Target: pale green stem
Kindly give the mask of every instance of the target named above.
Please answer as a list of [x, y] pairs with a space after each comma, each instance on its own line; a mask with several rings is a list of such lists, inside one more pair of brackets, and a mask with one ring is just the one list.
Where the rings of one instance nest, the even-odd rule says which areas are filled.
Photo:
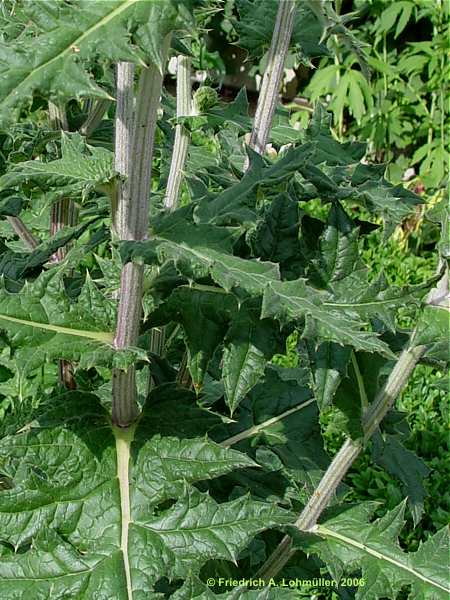
[[[177, 208], [179, 200], [179, 194], [184, 172], [185, 164], [187, 157], [190, 140], [190, 132], [180, 123], [176, 125], [174, 144], [164, 203], [165, 208], [171, 211]], [[178, 118], [190, 116], [191, 112], [191, 58], [181, 55], [177, 57], [177, 104], [176, 113]]]
[[[369, 408], [363, 418], [364, 439], [360, 440], [347, 439], [332, 461], [319, 484], [301, 513], [295, 524], [300, 531], [310, 531], [316, 524], [323, 511], [330, 503], [347, 472], [385, 416], [392, 406], [395, 400], [404, 388], [417, 363], [425, 351], [425, 346], [411, 346], [402, 352], [386, 382], [373, 403]], [[292, 541], [289, 536], [285, 536], [279, 545], [258, 572], [255, 576], [267, 580], [274, 577], [284, 566], [295, 551], [292, 547]]]
[[[169, 173], [164, 201], [164, 207], [170, 211], [175, 210], [178, 206], [180, 189], [183, 178], [190, 140], [190, 132], [180, 123], [176, 125], [174, 143]], [[176, 114], [178, 118], [190, 116], [192, 111], [191, 59], [192, 58], [180, 55], [177, 58], [177, 81], [176, 104]], [[153, 353], [161, 354], [164, 344], [165, 331], [163, 327], [152, 331], [150, 348]], [[152, 386], [152, 381], [150, 376], [149, 385], [149, 391]]]
[[87, 137], [91, 136], [103, 119], [105, 113], [108, 109], [111, 104], [111, 101], [107, 99], [99, 99], [93, 104], [92, 108], [83, 124], [80, 129], [80, 133]]
[[285, 411], [284, 412], [261, 423], [253, 426], [221, 442], [220, 445], [224, 447], [229, 447], [236, 444], [242, 440], [247, 439], [256, 435], [267, 428], [285, 418], [305, 408], [315, 402], [315, 399], [311, 399], [299, 405]]
[[[285, 61], [291, 38], [294, 21], [296, 5], [295, 0], [285, 0], [279, 4], [271, 45], [267, 59], [267, 64], [264, 74], [258, 100], [257, 107], [249, 144], [258, 154], [264, 154], [269, 137], [270, 131], [278, 100], [282, 79]], [[244, 167], [248, 169], [248, 159]]]
[[[141, 241], [148, 238], [149, 201], [154, 139], [163, 79], [162, 74], [156, 66], [152, 64], [147, 68], [143, 68], [139, 79], [132, 137], [128, 147], [130, 152], [128, 184], [122, 187], [118, 200], [116, 226], [120, 239], [125, 240]], [[128, 262], [122, 269], [116, 332], [114, 344], [118, 350], [137, 345], [142, 308], [143, 276], [144, 266]], [[113, 422], [120, 427], [127, 427], [136, 419], [138, 412], [136, 397], [135, 370], [134, 364], [125, 371], [113, 368], [112, 411]], [[170, 40], [168, 35], [163, 45], [167, 57]], [[116, 135], [116, 144], [121, 144]]]
[[131, 522], [131, 513], [130, 490], [129, 472], [131, 453], [131, 447], [134, 437], [134, 427], [125, 429], [114, 428], [113, 432], [116, 440], [117, 468], [117, 475], [119, 483], [121, 510], [121, 547], [126, 580], [127, 594], [128, 600], [132, 600], [133, 596], [132, 584], [128, 548], [129, 526]]
[[7, 220], [17, 235], [22, 241], [30, 250], [34, 250], [39, 244], [39, 242], [19, 217], [8, 216]]

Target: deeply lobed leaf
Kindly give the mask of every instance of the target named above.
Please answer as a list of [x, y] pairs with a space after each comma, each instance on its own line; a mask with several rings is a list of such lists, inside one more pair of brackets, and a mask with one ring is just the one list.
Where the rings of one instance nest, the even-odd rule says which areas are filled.
[[[3, 439], [0, 445], [0, 462], [2, 471], [10, 480], [10, 489], [0, 493], [1, 539], [4, 548], [21, 547], [19, 554], [5, 552], [0, 565], [3, 598], [25, 598], [30, 592], [54, 599], [72, 596], [130, 598], [159, 597], [154, 587], [161, 577], [185, 578], [198, 573], [205, 560], [217, 558], [235, 560], [238, 554], [260, 530], [291, 520], [290, 514], [273, 505], [257, 502], [244, 495], [231, 502], [219, 503], [192, 487], [193, 482], [216, 477], [237, 468], [252, 467], [255, 463], [241, 453], [223, 448], [206, 439], [167, 436], [155, 426], [155, 415], [164, 420], [164, 412], [156, 414], [154, 406], [149, 420], [144, 416], [134, 435], [111, 429], [107, 416], [99, 407], [93, 395], [74, 392], [54, 400], [52, 408], [22, 433]], [[131, 454], [129, 473], [125, 476], [121, 469], [130, 450]], [[129, 512], [124, 499], [129, 493], [131, 502]], [[163, 502], [177, 499], [172, 506]]]

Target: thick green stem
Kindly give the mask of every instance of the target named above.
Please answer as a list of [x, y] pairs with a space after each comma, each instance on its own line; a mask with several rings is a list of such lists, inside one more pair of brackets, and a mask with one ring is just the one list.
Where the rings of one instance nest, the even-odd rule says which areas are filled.
[[[179, 193], [183, 177], [185, 164], [187, 157], [190, 140], [190, 134], [182, 124], [176, 124], [174, 144], [164, 204], [167, 209], [174, 210], [178, 205], [179, 197]], [[190, 57], [179, 55], [177, 59], [177, 118], [191, 115], [191, 61]]]
[[68, 124], [66, 112], [64, 108], [50, 101], [49, 101], [48, 105], [49, 115], [49, 122], [52, 129], [57, 130], [61, 130], [66, 131], [69, 129]]
[[[350, 467], [392, 406], [395, 400], [406, 385], [417, 363], [425, 351], [425, 346], [411, 346], [402, 352], [394, 368], [373, 403], [369, 408], [363, 418], [364, 439], [360, 440], [347, 439], [329, 466], [318, 486], [312, 495], [296, 522], [296, 527], [303, 531], [310, 531], [316, 524], [323, 511], [329, 504]], [[292, 547], [292, 540], [287, 535], [255, 576], [267, 580], [274, 577], [284, 566], [295, 551]]]
[[[169, 173], [164, 201], [164, 207], [170, 211], [175, 210], [178, 206], [180, 189], [184, 174], [184, 170], [187, 157], [190, 140], [190, 132], [180, 123], [176, 125], [174, 143]], [[191, 116], [192, 106], [191, 65], [191, 58], [181, 55], [177, 56], [177, 75], [176, 110], [177, 118]], [[164, 328], [157, 328], [152, 331], [150, 349], [154, 353], [161, 354], [164, 345], [165, 333]], [[149, 391], [153, 384], [151, 377], [149, 383]]]
[[107, 99], [98, 99], [93, 105], [85, 121], [80, 129], [80, 133], [88, 138], [92, 134], [101, 122], [105, 113], [108, 109], [111, 104], [111, 101]]
[[[147, 68], [143, 68], [139, 80], [136, 102], [135, 115], [133, 119], [133, 132], [126, 149], [121, 150], [122, 141], [116, 133], [116, 146], [119, 152], [129, 152], [127, 159], [128, 177], [126, 184], [122, 186], [117, 205], [116, 222], [116, 229], [120, 239], [137, 241], [146, 239], [148, 235], [148, 224], [149, 202], [153, 149], [155, 131], [163, 78], [157, 67], [152, 64]], [[143, 273], [144, 269], [143, 265], [128, 263], [122, 269], [119, 297], [118, 317], [114, 345], [118, 350], [137, 345], [142, 308]], [[113, 423], [121, 427], [127, 427], [136, 419], [138, 412], [136, 399], [135, 368], [131, 365], [127, 371], [113, 369], [112, 412]], [[167, 54], [170, 41], [169, 36], [165, 42], [165, 50]]]
[[[51, 211], [50, 226], [50, 233], [52, 237], [59, 231], [66, 227], [75, 225], [78, 220], [78, 208], [71, 198], [63, 198], [55, 203], [52, 207]], [[49, 122], [51, 127], [56, 130], [66, 131], [69, 129], [66, 111], [63, 107], [49, 101], [48, 107], [49, 111]], [[68, 389], [75, 389], [76, 385], [74, 377], [74, 369], [72, 363], [66, 360], [59, 360], [58, 365], [60, 383]], [[67, 246], [58, 249], [52, 258], [54, 262], [58, 262], [63, 261], [67, 253]]]
[[120, 229], [117, 220], [117, 208], [120, 203], [122, 218], [126, 210], [124, 206], [125, 199], [129, 199], [130, 171], [131, 152], [133, 128], [134, 110], [134, 64], [129, 62], [118, 62], [116, 72], [116, 96], [115, 135], [115, 169], [123, 179], [117, 183], [115, 191], [116, 196], [112, 201], [112, 213], [111, 218], [113, 231], [119, 239], [126, 239], [123, 237], [126, 232], [122, 225]]
[[39, 242], [33, 235], [27, 227], [19, 217], [6, 217], [9, 223], [17, 235], [24, 243], [29, 249], [34, 250], [39, 244]]
[[260, 154], [264, 154], [278, 100], [285, 61], [291, 38], [295, 13], [295, 0], [285, 0], [279, 4], [277, 16], [270, 49], [268, 54], [267, 63], [259, 95], [258, 102], [249, 145]]
[[131, 454], [131, 447], [134, 437], [134, 428], [132, 427], [125, 429], [114, 428], [113, 432], [116, 440], [117, 466], [117, 476], [119, 481], [121, 512], [121, 547], [125, 572], [127, 592], [128, 599], [132, 600], [133, 596], [130, 565], [128, 548], [129, 528], [131, 521], [130, 482], [130, 475], [129, 477]]

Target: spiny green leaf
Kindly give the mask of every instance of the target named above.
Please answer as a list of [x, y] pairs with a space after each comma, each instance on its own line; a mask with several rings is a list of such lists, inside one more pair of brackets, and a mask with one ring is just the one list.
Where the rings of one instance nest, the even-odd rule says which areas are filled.
[[[95, 56], [99, 55], [105, 60], [113, 62], [124, 60], [145, 64], [146, 56], [158, 65], [160, 61], [162, 40], [167, 33], [174, 28], [181, 4], [186, 9], [190, 2], [177, 3], [167, 0], [162, 4], [153, 0], [78, 0], [71, 4], [54, 0], [47, 0], [38, 4], [26, 3], [22, 9], [35, 29], [33, 36], [25, 35], [14, 45], [3, 42], [0, 48], [0, 64], [4, 73], [0, 87], [0, 123], [5, 125], [18, 117], [22, 108], [31, 102], [33, 94], [38, 93], [63, 102], [71, 98], [91, 97], [110, 98], [109, 94], [100, 88], [89, 75], [86, 63]], [[138, 27], [137, 38], [143, 48], [130, 44], [130, 32]]]
[[[0, 517], [3, 543], [22, 548], [19, 554], [2, 556], [0, 571], [3, 598], [26, 598], [32, 585], [33, 593], [57, 600], [68, 596], [111, 597], [126, 600], [158, 597], [154, 586], [161, 577], [182, 578], [197, 575], [202, 565], [209, 559], [235, 560], [254, 535], [265, 529], [291, 520], [289, 513], [267, 503], [257, 502], [246, 496], [221, 504], [194, 488], [191, 483], [225, 474], [236, 468], [251, 467], [254, 463], [243, 454], [225, 449], [205, 439], [165, 436], [155, 425], [155, 420], [143, 418], [136, 431], [112, 429], [105, 414], [91, 395], [74, 392], [52, 402], [50, 410], [35, 421], [28, 430], [0, 441], [0, 464], [13, 485], [0, 493]], [[170, 499], [177, 500], [172, 506], [160, 502]], [[164, 422], [164, 404], [159, 418]]]
[[155, 317], [158, 318], [158, 324], [172, 321], [181, 323], [185, 334], [189, 357], [188, 364], [194, 387], [197, 391], [201, 389], [208, 365], [216, 349], [223, 340], [233, 315], [237, 310], [237, 299], [230, 294], [223, 293], [222, 289], [211, 286], [180, 286], [174, 290], [160, 311], [150, 317], [150, 324], [155, 325]]
[[[255, 386], [241, 403], [236, 413], [237, 424], [218, 426], [212, 431], [216, 439], [221, 439], [223, 445], [240, 444], [239, 448], [254, 447], [259, 439], [264, 448], [269, 445], [284, 465], [284, 471], [296, 485], [295, 498], [299, 495], [306, 500], [308, 494], [312, 493], [328, 463], [328, 459], [323, 449], [318, 419], [318, 411], [301, 369], [285, 369], [268, 365], [263, 380]], [[239, 481], [239, 485], [246, 486], [245, 474], [228, 476], [231, 480]]]
[[374, 460], [388, 471], [392, 475], [399, 479], [404, 493], [407, 497], [407, 501], [413, 517], [414, 524], [416, 527], [422, 517], [424, 500], [427, 494], [423, 484], [423, 479], [428, 475], [430, 471], [422, 459], [409, 449], [405, 448], [401, 441], [392, 435], [387, 435], [383, 438], [379, 433], [374, 436], [373, 453]]
[[268, 285], [264, 293], [262, 312], [262, 317], [275, 317], [286, 324], [292, 320], [305, 320], [303, 335], [305, 338], [312, 337], [321, 341], [332, 341], [342, 345], [350, 345], [358, 349], [373, 352], [377, 351], [392, 356], [389, 348], [376, 334], [362, 329], [365, 324], [357, 315], [356, 311], [346, 313], [335, 309], [339, 307], [332, 302], [328, 294], [308, 286], [303, 278], [294, 281], [274, 282]]
[[232, 124], [238, 127], [240, 131], [250, 131], [252, 123], [251, 119], [248, 114], [249, 110], [249, 105], [245, 88], [241, 88], [235, 99], [231, 102], [219, 107], [213, 107], [206, 111], [207, 122], [214, 128], [219, 128], [220, 126]]
[[80, 193], [84, 190], [99, 185], [108, 183], [115, 175], [113, 164], [113, 154], [104, 148], [88, 146], [82, 136], [77, 133], [69, 134], [61, 132], [61, 159], [48, 162], [35, 160], [19, 163], [8, 172], [0, 178], [0, 189], [9, 188], [30, 181], [38, 184], [42, 187], [59, 187], [66, 186], [74, 193]]
[[350, 360], [351, 348], [332, 342], [325, 342], [321, 344], [316, 348], [314, 343], [306, 342], [307, 350], [307, 359], [312, 378], [313, 388], [316, 400], [320, 408], [324, 408], [331, 403], [335, 393], [342, 379], [347, 374], [347, 366]]
[[238, 314], [234, 316], [231, 326], [227, 333], [225, 341], [222, 366], [222, 374], [227, 402], [232, 415], [239, 404], [262, 377], [267, 363], [275, 354], [283, 349], [280, 340], [279, 327], [270, 320], [263, 320], [259, 318], [260, 306], [249, 306], [249, 303], [244, 303], [240, 308]]
[[30, 275], [36, 275], [37, 269], [41, 268], [52, 256], [58, 248], [63, 247], [71, 241], [78, 238], [98, 219], [94, 218], [79, 225], [74, 227], [67, 227], [59, 231], [51, 238], [41, 243], [36, 249], [31, 252], [25, 253], [20, 253], [9, 251], [3, 252], [0, 257], [0, 273], [5, 277], [5, 287], [10, 291], [17, 291], [21, 288], [24, 278]]
[[88, 367], [97, 361], [104, 362], [111, 361], [114, 353], [112, 346], [115, 317], [115, 306], [104, 297], [88, 277], [76, 303], [71, 303], [65, 291], [61, 274], [57, 271], [50, 271], [42, 274], [33, 284], [26, 283], [20, 293], [10, 293], [4, 289], [0, 290], [0, 327], [7, 331], [11, 345], [16, 351], [16, 357], [23, 370], [31, 370], [39, 366], [46, 359], [50, 360], [58, 358], [72, 360]]
[[264, 260], [279, 263], [282, 278], [292, 279], [296, 276], [301, 276], [304, 272], [306, 257], [302, 256], [299, 243], [299, 225], [302, 214], [298, 206], [298, 201], [292, 199], [290, 195], [280, 192], [265, 209], [262, 218], [256, 222], [256, 226], [247, 232], [247, 241], [252, 249], [253, 255], [257, 256]]
[[353, 271], [358, 262], [358, 230], [342, 208], [338, 203], [334, 203], [329, 211], [327, 226], [321, 237], [320, 244], [321, 255], [319, 261], [318, 269], [323, 272], [324, 278], [327, 283], [343, 279]]
[[395, 316], [397, 309], [407, 303], [419, 305], [422, 298], [434, 283], [434, 279], [422, 285], [400, 287], [394, 286], [389, 286], [383, 273], [375, 280], [369, 284], [367, 280], [367, 272], [365, 268], [353, 272], [347, 277], [330, 286], [333, 291], [333, 298], [325, 301], [325, 306], [338, 310], [342, 310], [350, 315], [357, 314], [364, 318], [370, 319], [379, 318], [391, 331], [395, 331]]
[[449, 590], [447, 560], [449, 549], [449, 538], [448, 529], [444, 528], [420, 545], [418, 552], [406, 553], [399, 547], [397, 538], [403, 524], [404, 503], [373, 523], [366, 522], [371, 512], [363, 506], [342, 511], [338, 516], [327, 519], [313, 528], [314, 534], [299, 544], [309, 552], [316, 553], [325, 561], [333, 576], [338, 580], [344, 571], [350, 573], [360, 569], [366, 585], [359, 587], [355, 597], [359, 600], [374, 600], [388, 596], [394, 598], [404, 585], [411, 585], [411, 599], [442, 600], [448, 598]]
[[22, 208], [26, 202], [25, 198], [16, 192], [12, 191], [8, 194], [8, 190], [4, 190], [0, 195], [0, 216], [17, 216], [21, 213]]
[[422, 202], [419, 196], [401, 186], [393, 186], [384, 179], [383, 174], [385, 169], [383, 165], [369, 165], [359, 164], [352, 175], [351, 184], [355, 189], [353, 193], [349, 195], [351, 199], [359, 203], [373, 213], [384, 216], [386, 230], [386, 235], [390, 234], [396, 225], [415, 209], [413, 208]]
[[413, 342], [417, 346], [422, 345], [426, 345], [426, 355], [432, 358], [448, 363], [450, 360], [450, 351], [448, 341], [450, 308], [444, 306], [450, 302], [447, 295], [447, 299], [442, 298], [443, 306], [425, 306], [418, 322]]
[[309, 158], [314, 154], [315, 148], [310, 142], [297, 147], [290, 148], [283, 157], [272, 164], [268, 164], [256, 153], [251, 148], [247, 149], [250, 159], [250, 167], [239, 182], [229, 187], [215, 197], [202, 199], [195, 211], [194, 216], [197, 221], [203, 223], [209, 222], [217, 224], [231, 224], [236, 221], [241, 222], [254, 221], [256, 200], [255, 193], [259, 186], [266, 186], [272, 188], [291, 177], [299, 170], [307, 168]]
[[228, 291], [236, 287], [240, 287], [251, 294], [258, 294], [268, 282], [279, 278], [278, 266], [273, 263], [242, 259], [226, 252], [231, 248], [236, 232], [211, 225], [195, 225], [185, 222], [179, 222], [166, 230], [161, 229], [151, 240], [144, 242], [125, 242], [121, 244], [121, 255], [124, 262], [135, 260], [142, 260], [147, 264], [163, 264], [167, 261], [172, 261], [180, 273], [190, 279], [201, 279], [210, 275], [214, 281]]

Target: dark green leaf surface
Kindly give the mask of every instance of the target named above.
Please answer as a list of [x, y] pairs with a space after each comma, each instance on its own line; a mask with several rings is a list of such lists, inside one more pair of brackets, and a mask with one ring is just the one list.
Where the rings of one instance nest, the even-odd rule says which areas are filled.
[[416, 334], [414, 338], [414, 344], [418, 346], [421, 345], [426, 345], [426, 356], [435, 359], [439, 361], [448, 362], [450, 358], [449, 337], [450, 326], [449, 313], [449, 309], [444, 306], [426, 306], [423, 311], [418, 324]]
[[75, 227], [68, 227], [56, 233], [52, 238], [41, 243], [36, 249], [31, 252], [25, 253], [18, 253], [7, 250], [1, 254], [0, 261], [0, 272], [5, 278], [5, 286], [10, 291], [18, 291], [21, 287], [24, 279], [28, 276], [36, 275], [45, 263], [50, 259], [57, 249], [66, 245], [71, 241], [80, 237], [97, 219], [93, 219]]
[[61, 132], [61, 159], [48, 162], [42, 162], [37, 160], [22, 162], [15, 166], [0, 178], [0, 190], [20, 185], [24, 183], [33, 182], [45, 188], [57, 187], [56, 188], [66, 187], [68, 192], [79, 194], [85, 190], [99, 185], [108, 183], [116, 175], [113, 166], [113, 153], [103, 148], [97, 148], [87, 145], [84, 139], [78, 134], [68, 134]]
[[181, 222], [172, 228], [159, 231], [159, 236], [147, 242], [126, 242], [121, 244], [121, 255], [124, 262], [132, 260], [142, 260], [148, 264], [163, 264], [167, 261], [173, 261], [180, 274], [191, 279], [201, 279], [210, 275], [214, 281], [228, 291], [236, 287], [240, 287], [251, 294], [257, 294], [268, 282], [279, 278], [278, 266], [273, 263], [243, 259], [226, 252], [231, 249], [233, 239], [236, 235], [234, 231], [209, 225], [195, 225]]
[[269, 320], [259, 320], [259, 306], [253, 307], [243, 304], [240, 309], [238, 314], [234, 317], [226, 338], [223, 356], [222, 376], [225, 390], [227, 404], [232, 414], [240, 403], [260, 379], [264, 373], [266, 365], [276, 352], [281, 351], [279, 328], [276, 324]]
[[[98, 55], [111, 62], [125, 60], [145, 64], [147, 57], [156, 64], [160, 64], [162, 39], [174, 27], [180, 5], [186, 8], [187, 2], [174, 3], [168, 0], [162, 5], [154, 0], [78, 0], [71, 4], [52, 0], [47, 0], [38, 4], [26, 3], [22, 8], [27, 19], [35, 27], [35, 35], [22, 35], [14, 46], [4, 42], [0, 45], [0, 65], [3, 75], [0, 85], [0, 123], [5, 125], [18, 117], [22, 108], [30, 103], [35, 93], [62, 101], [74, 98], [89, 97], [110, 98], [109, 94], [99, 87], [88, 71], [89, 60]], [[130, 30], [140, 26], [138, 37], [141, 47], [130, 44]]]
[[316, 337], [323, 341], [331, 341], [342, 345], [347, 344], [353, 346], [357, 349], [381, 353], [390, 355], [391, 353], [387, 345], [373, 333], [361, 330], [364, 323], [356, 315], [356, 311], [350, 311], [346, 314], [337, 310], [338, 305], [332, 301], [328, 294], [315, 289], [307, 285], [303, 278], [295, 281], [285, 282], [274, 282], [267, 286], [264, 295], [262, 313], [262, 317], [275, 317], [284, 322], [288, 323], [292, 320], [305, 319], [304, 337]]
[[[12, 488], [0, 493], [2, 542], [23, 549], [19, 554], [1, 557], [0, 571], [3, 598], [26, 598], [32, 589], [34, 596], [55, 600], [68, 597], [121, 598], [125, 600], [158, 597], [153, 588], [161, 577], [186, 578], [197, 572], [207, 559], [219, 558], [234, 561], [239, 553], [259, 531], [290, 520], [289, 514], [273, 506], [255, 501], [246, 496], [221, 504], [192, 487], [189, 483], [215, 477], [237, 468], [253, 466], [252, 461], [242, 454], [222, 448], [204, 438], [181, 439], [163, 435], [144, 417], [135, 434], [113, 430], [109, 426], [107, 416], [96, 404], [94, 395], [72, 393], [54, 402], [52, 409], [23, 433], [6, 438], [0, 443], [0, 459], [2, 470], [12, 481]], [[167, 509], [160, 503], [169, 499], [177, 500]], [[131, 464], [128, 472], [128, 453], [131, 449]], [[125, 499], [129, 493], [131, 504], [129, 510]]]
[[374, 439], [373, 455], [376, 462], [382, 466], [392, 475], [396, 477], [400, 480], [402, 487], [412, 513], [414, 524], [417, 525], [422, 517], [424, 505], [424, 499], [427, 494], [423, 482], [430, 472], [423, 460], [410, 450], [404, 447], [400, 440], [391, 435], [387, 435], [384, 440], [378, 433]]
[[331, 403], [335, 393], [342, 379], [346, 375], [351, 351], [349, 347], [345, 347], [333, 342], [324, 342], [316, 350], [312, 344], [307, 344], [308, 361], [312, 376], [313, 386], [315, 397], [320, 408], [324, 408]]
[[373, 523], [367, 523], [371, 509], [363, 505], [345, 510], [335, 517], [325, 520], [314, 528], [315, 535], [299, 543], [310, 552], [317, 553], [326, 563], [333, 577], [338, 579], [343, 572], [351, 573], [361, 570], [366, 585], [358, 587], [356, 598], [360, 600], [375, 600], [386, 597], [394, 598], [404, 585], [411, 585], [411, 599], [438, 600], [447, 598], [450, 592], [447, 561], [449, 549], [449, 536], [447, 528], [442, 529], [420, 546], [418, 551], [413, 553], [405, 553], [398, 544], [397, 538], [403, 525], [404, 503]]
[[26, 283], [20, 293], [11, 293], [4, 289], [0, 289], [0, 328], [7, 331], [11, 346], [16, 352], [16, 356], [21, 369], [25, 371], [36, 369], [44, 361], [59, 358], [80, 362], [80, 366], [88, 368], [94, 364], [112, 362], [114, 354], [112, 346], [115, 317], [115, 305], [103, 296], [92, 281], [88, 278], [75, 304], [71, 303], [65, 291], [61, 274], [55, 270], [43, 273], [33, 284]]

